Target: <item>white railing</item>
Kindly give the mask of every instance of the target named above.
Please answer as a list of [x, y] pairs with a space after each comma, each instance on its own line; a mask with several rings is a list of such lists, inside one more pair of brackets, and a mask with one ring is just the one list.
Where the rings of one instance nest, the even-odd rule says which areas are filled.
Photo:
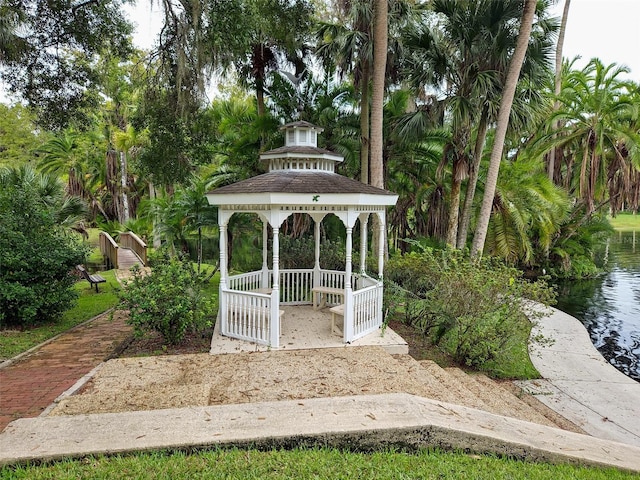
[[382, 324], [382, 285], [376, 285], [363, 288], [353, 292], [354, 316], [354, 340], [370, 333], [378, 329]]
[[[271, 343], [270, 333], [271, 323], [271, 296], [265, 292], [263, 282], [263, 271], [257, 271], [228, 277], [228, 288], [221, 292], [225, 300], [221, 305], [226, 305], [226, 323], [225, 334], [232, 337], [267, 345]], [[380, 328], [382, 324], [382, 286], [377, 280], [362, 274], [352, 274], [354, 320], [353, 341]], [[290, 305], [312, 304], [311, 291], [314, 286], [314, 269], [301, 269], [299, 270], [281, 270], [279, 279], [280, 303]], [[320, 286], [344, 290], [345, 272], [340, 271], [320, 270]], [[344, 295], [327, 294], [326, 304], [330, 305], [344, 302]], [[266, 276], [268, 280], [268, 288], [272, 287], [273, 276], [270, 270]], [[261, 294], [255, 291], [261, 289]]]
[[224, 291], [223, 294], [226, 299], [227, 318], [225, 331], [228, 336], [267, 345], [270, 344], [270, 339], [271, 299], [269, 295], [256, 293]]
[[353, 290], [359, 290], [368, 287], [374, 286], [378, 284], [378, 280], [370, 277], [366, 275], [360, 274], [352, 274], [352, 286]]
[[345, 271], [320, 270], [320, 286], [324, 287], [340, 289], [344, 289], [345, 287], [344, 283], [345, 275]]
[[228, 279], [228, 289], [245, 292], [262, 288], [262, 271], [257, 271], [231, 276]]
[[297, 305], [307, 304], [311, 303], [311, 290], [313, 287], [313, 269], [306, 269], [304, 270], [284, 270], [280, 272], [280, 279], [279, 283], [280, 295], [280, 301], [282, 304]]

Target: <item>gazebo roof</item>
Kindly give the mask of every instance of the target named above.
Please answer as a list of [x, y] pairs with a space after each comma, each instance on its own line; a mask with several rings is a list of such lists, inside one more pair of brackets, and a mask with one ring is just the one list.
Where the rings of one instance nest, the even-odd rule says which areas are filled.
[[288, 123], [279, 128], [281, 129], [279, 130], [286, 130], [290, 128], [301, 128], [299, 127], [314, 129], [318, 131], [319, 133], [323, 131], [324, 129], [313, 124], [309, 122], [300, 120], [302, 121], [297, 121]]
[[328, 206], [369, 206], [376, 209], [397, 203], [397, 195], [386, 190], [362, 183], [335, 173], [335, 164], [343, 160], [342, 155], [317, 147], [317, 134], [323, 130], [307, 122], [300, 121], [284, 125], [286, 145], [261, 154], [260, 159], [269, 161], [269, 172], [222, 187], [207, 193], [208, 202], [213, 205], [238, 207], [244, 205], [258, 206], [271, 205], [303, 205], [324, 208]]
[[313, 171], [274, 171], [221, 187], [210, 192], [207, 194], [216, 195], [250, 193], [284, 193], [307, 194], [350, 194], [357, 193], [375, 195], [392, 196], [396, 198], [396, 194], [334, 173]]

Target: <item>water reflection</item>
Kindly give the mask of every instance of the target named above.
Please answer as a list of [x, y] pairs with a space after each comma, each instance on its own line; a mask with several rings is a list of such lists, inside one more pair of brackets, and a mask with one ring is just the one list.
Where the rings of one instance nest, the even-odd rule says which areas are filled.
[[567, 282], [558, 285], [558, 308], [580, 319], [587, 329], [596, 348], [618, 369], [633, 379], [640, 381], [640, 251], [640, 232], [617, 232], [611, 239], [608, 250], [611, 271], [598, 279]]

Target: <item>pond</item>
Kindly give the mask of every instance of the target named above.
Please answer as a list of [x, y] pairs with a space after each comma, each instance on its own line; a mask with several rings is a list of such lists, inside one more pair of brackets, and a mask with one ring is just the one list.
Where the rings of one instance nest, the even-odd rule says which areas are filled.
[[616, 232], [611, 238], [608, 245], [608, 259], [609, 271], [604, 275], [595, 279], [566, 282], [558, 284], [558, 303], [557, 308], [577, 318], [585, 325], [595, 346], [610, 363], [626, 375], [640, 382], [640, 231], [635, 232]]

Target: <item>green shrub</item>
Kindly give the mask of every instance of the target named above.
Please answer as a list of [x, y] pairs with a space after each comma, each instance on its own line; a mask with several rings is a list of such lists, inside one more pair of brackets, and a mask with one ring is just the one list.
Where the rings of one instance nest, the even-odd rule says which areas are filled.
[[542, 281], [532, 282], [522, 279], [522, 273], [493, 259], [484, 259], [472, 262], [459, 251], [445, 250], [438, 251], [427, 248], [422, 252], [393, 257], [386, 267], [386, 280], [395, 284], [395, 288], [386, 289], [393, 298], [387, 298], [387, 305], [404, 314], [405, 322], [412, 324], [454, 357], [458, 361], [474, 367], [481, 367], [512, 350], [515, 342], [522, 338], [523, 329], [527, 330], [530, 325], [523, 311], [527, 299], [545, 303], [553, 302], [553, 290]]
[[[38, 175], [25, 177], [23, 181], [0, 182], [0, 326], [30, 326], [37, 323], [57, 320], [61, 313], [72, 307], [77, 296], [72, 287], [76, 280], [73, 272], [76, 264], [82, 263], [86, 252], [79, 239], [58, 223], [60, 205], [55, 196], [41, 189]], [[11, 173], [3, 172], [7, 181]], [[18, 176], [17, 170], [13, 175]]]
[[158, 331], [168, 343], [175, 344], [181, 341], [189, 329], [195, 331], [211, 326], [215, 312], [215, 305], [210, 295], [205, 292], [210, 275], [205, 273], [197, 273], [191, 264], [187, 261], [165, 258], [165, 262], [156, 262], [152, 272], [146, 275], [137, 267], [133, 268], [133, 279], [126, 284], [120, 295], [120, 300], [118, 308], [129, 311], [129, 322], [134, 328], [137, 335], [141, 335], [146, 331]]

